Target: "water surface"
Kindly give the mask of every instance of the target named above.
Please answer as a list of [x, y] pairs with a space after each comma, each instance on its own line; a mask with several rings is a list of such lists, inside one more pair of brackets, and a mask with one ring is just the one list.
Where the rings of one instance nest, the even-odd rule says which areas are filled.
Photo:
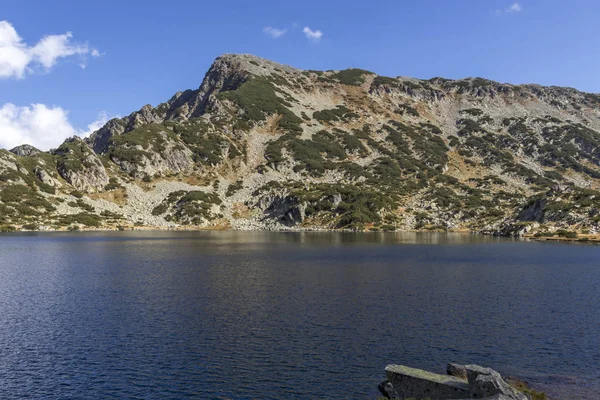
[[373, 399], [386, 364], [396, 363], [443, 372], [446, 362], [478, 363], [524, 379], [563, 399], [597, 399], [600, 392], [600, 246], [563, 243], [537, 243], [465, 235], [439, 234], [200, 232], [196, 233], [146, 232], [0, 235], [0, 398], [70, 399], [127, 398], [306, 399], [310, 398]]

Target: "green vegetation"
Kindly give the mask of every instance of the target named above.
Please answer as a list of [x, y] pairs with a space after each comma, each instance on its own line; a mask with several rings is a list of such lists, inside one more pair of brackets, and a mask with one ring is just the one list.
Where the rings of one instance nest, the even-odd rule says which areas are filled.
[[279, 114], [281, 117], [278, 122], [278, 126], [283, 130], [287, 132], [302, 132], [301, 124], [303, 120], [298, 117], [288, 108], [291, 104], [277, 95], [278, 89], [264, 77], [258, 77], [254, 76], [235, 90], [220, 93], [219, 95], [239, 105], [246, 112], [238, 117], [247, 122], [255, 122], [265, 120], [269, 115]]
[[322, 175], [327, 169], [335, 168], [331, 161], [341, 161], [346, 159], [347, 155], [343, 146], [338, 141], [338, 137], [333, 134], [323, 130], [314, 135], [312, 139], [300, 139], [293, 135], [288, 134], [284, 135], [277, 140], [269, 143], [266, 148], [265, 154], [265, 158], [271, 167], [275, 168], [285, 160], [282, 152], [284, 148], [291, 153], [293, 159], [296, 163], [295, 170], [300, 171], [304, 170], [313, 175], [318, 176]]
[[459, 127], [459, 131], [457, 133], [458, 137], [463, 137], [470, 136], [476, 133], [486, 133], [485, 129], [477, 122], [471, 119], [467, 118], [462, 118], [457, 121], [457, 126]]
[[97, 164], [93, 162], [97, 159], [95, 154], [81, 139], [74, 139], [66, 141], [57, 149], [52, 153], [56, 156], [56, 162], [59, 170], [68, 171], [80, 171], [92, 168]]
[[109, 184], [107, 184], [104, 189], [104, 190], [109, 191], [113, 190], [122, 189], [124, 188], [119, 182], [116, 178], [112, 177], [109, 180]]
[[[372, 188], [368, 187], [360, 188], [353, 186], [338, 184], [321, 184], [308, 187], [303, 187], [291, 190], [291, 195], [299, 201], [307, 203], [306, 212], [307, 217], [314, 216], [322, 212], [331, 213], [334, 217], [333, 223], [336, 228], [353, 229], [363, 229], [366, 224], [382, 221], [382, 215], [392, 210], [395, 205], [395, 199]], [[336, 205], [336, 196], [339, 200]]]
[[406, 104], [400, 104], [395, 112], [401, 115], [407, 115], [415, 117], [419, 117], [420, 115], [418, 111], [414, 108]]
[[389, 77], [383, 76], [376, 76], [373, 81], [373, 86], [387, 85], [390, 86], [397, 86], [399, 85], [399, 81], [397, 79]]
[[346, 85], [354, 86], [358, 86], [362, 85], [365, 81], [364, 75], [373, 75], [374, 73], [365, 70], [359, 69], [354, 68], [340, 71], [330, 76], [330, 79], [336, 80], [340, 83]]
[[102, 220], [99, 216], [85, 212], [76, 214], [60, 216], [58, 221], [59, 225], [66, 226], [77, 224], [81, 224], [90, 227], [100, 227]]
[[89, 213], [92, 213], [96, 210], [92, 206], [84, 202], [83, 200], [79, 199], [75, 202], [71, 202], [67, 203], [70, 207], [73, 207], [80, 208]]
[[569, 231], [564, 229], [560, 229], [554, 232], [544, 231], [542, 231], [538, 232], [533, 235], [537, 238], [542, 237], [553, 237], [557, 236], [562, 238], [566, 238], [573, 239], [578, 237], [578, 236], [577, 232]]
[[226, 196], [229, 197], [233, 196], [236, 192], [243, 188], [243, 181], [241, 180], [239, 180], [229, 185], [226, 194]]
[[342, 143], [347, 151], [354, 154], [358, 154], [360, 156], [364, 156], [368, 155], [368, 151], [358, 137], [359, 136], [343, 132], [341, 139]]
[[484, 114], [483, 110], [476, 108], [471, 108], [469, 109], [464, 109], [459, 112], [462, 114], [468, 114], [468, 115], [476, 117], [484, 115]]
[[342, 105], [338, 105], [335, 109], [328, 109], [320, 111], [313, 112], [313, 118], [320, 122], [324, 123], [328, 123], [340, 121], [343, 122], [347, 122], [352, 119], [358, 118], [360, 116], [353, 112], [346, 107]]
[[157, 216], [162, 215], [170, 211], [164, 218], [169, 221], [176, 221], [182, 224], [200, 224], [206, 221], [210, 221], [222, 215], [215, 215], [212, 211], [213, 206], [217, 206], [222, 203], [217, 194], [198, 191], [176, 191], [169, 194], [166, 199], [152, 210], [152, 214]]

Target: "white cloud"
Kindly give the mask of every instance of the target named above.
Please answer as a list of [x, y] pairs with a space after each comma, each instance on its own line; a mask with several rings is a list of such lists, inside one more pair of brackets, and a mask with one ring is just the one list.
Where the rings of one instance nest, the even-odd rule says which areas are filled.
[[520, 12], [522, 11], [522, 7], [518, 2], [514, 2], [507, 10], [507, 12]]
[[280, 29], [269, 26], [263, 28], [263, 33], [264, 33], [274, 39], [280, 38], [281, 37], [286, 34], [287, 30], [288, 29]]
[[493, 12], [493, 13], [497, 15], [501, 15], [507, 13], [518, 13], [522, 11], [523, 9], [520, 3], [518, 2], [514, 2], [508, 7], [504, 9], [498, 9]]
[[98, 116], [97, 120], [88, 125], [85, 130], [75, 128], [68, 120], [68, 111], [60, 107], [53, 106], [49, 107], [43, 104], [34, 104], [30, 106], [18, 107], [11, 103], [6, 103], [0, 109], [0, 148], [10, 149], [22, 144], [30, 144], [42, 150], [58, 147], [66, 138], [76, 135], [86, 137], [106, 123], [109, 118], [106, 112], [101, 112]]
[[0, 78], [13, 78], [21, 79], [38, 68], [48, 71], [55, 66], [58, 60], [62, 58], [77, 57], [80, 61], [79, 65], [84, 69], [87, 64], [87, 56], [98, 57], [102, 54], [96, 49], [92, 48], [86, 43], [79, 43], [71, 41], [73, 36], [71, 32], [58, 35], [45, 35], [35, 46], [29, 46], [24, 42], [10, 22], [6, 21], [0, 21]]
[[320, 41], [322, 37], [323, 33], [319, 30], [314, 30], [316, 31], [311, 30], [307, 25], [306, 27], [304, 27], [303, 31], [307, 38], [314, 41]]
[[108, 115], [106, 111], [101, 111], [98, 115], [96, 120], [88, 125], [86, 131], [78, 131], [78, 135], [85, 138], [90, 136], [93, 133], [98, 130], [108, 122], [112, 117]]

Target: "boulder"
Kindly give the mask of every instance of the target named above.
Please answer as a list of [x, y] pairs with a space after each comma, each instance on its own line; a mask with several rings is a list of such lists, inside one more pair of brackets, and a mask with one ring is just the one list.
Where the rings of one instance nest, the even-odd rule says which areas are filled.
[[500, 374], [492, 369], [473, 364], [468, 364], [470, 365], [465, 365], [465, 369], [467, 377], [468, 383], [471, 384], [476, 380], [479, 375], [489, 375], [501, 378]]
[[410, 397], [419, 398], [429, 398], [433, 400], [442, 400], [466, 398], [470, 398], [470, 390], [469, 386], [465, 380], [453, 376], [436, 374], [426, 371], [399, 365], [388, 365], [385, 369], [388, 380], [396, 390], [400, 398]]
[[478, 365], [472, 364], [470, 365], [466, 365], [465, 368], [472, 398], [480, 399], [498, 395], [501, 395], [508, 399], [521, 400], [527, 400], [527, 397], [514, 389], [504, 381], [499, 373], [491, 368], [486, 368]]
[[526, 395], [517, 391], [511, 387], [500, 377], [492, 375], [479, 375], [472, 384], [470, 384], [472, 398], [480, 399], [495, 396], [503, 396], [507, 399], [516, 400], [528, 400]]
[[467, 375], [466, 370], [464, 365], [462, 365], [454, 363], [448, 363], [446, 367], [446, 370], [447, 374], [455, 377], [467, 380]]
[[464, 366], [459, 364], [450, 363], [446, 365], [448, 375], [441, 375], [400, 365], [389, 365], [385, 368], [387, 380], [379, 384], [379, 391], [387, 398], [393, 399], [397, 398], [402, 399], [409, 398], [437, 400], [465, 400], [469, 399], [490, 400], [528, 400], [527, 396], [513, 388], [505, 381], [497, 371], [474, 364]]

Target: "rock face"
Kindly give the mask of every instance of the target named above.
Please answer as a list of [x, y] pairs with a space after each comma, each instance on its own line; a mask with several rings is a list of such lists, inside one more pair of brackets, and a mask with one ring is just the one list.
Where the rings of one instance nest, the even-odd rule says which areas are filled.
[[34, 147], [30, 145], [24, 144], [26, 145], [17, 146], [9, 151], [19, 156], [29, 157], [41, 153], [41, 151]]
[[58, 179], [56, 179], [49, 174], [46, 170], [40, 167], [35, 167], [34, 172], [37, 178], [44, 184], [54, 187], [61, 187], [62, 185]]
[[[379, 390], [385, 397], [393, 399], [416, 398], [416, 399], [427, 398], [431, 400], [464, 400], [468, 399], [527, 400], [528, 397], [509, 386], [496, 371], [476, 365], [462, 365], [450, 363], [447, 367], [448, 375], [441, 375], [400, 365], [388, 365], [385, 370], [388, 379], [379, 385]], [[464, 378], [455, 376], [455, 374], [465, 376]]]
[[105, 187], [109, 182], [109, 177], [101, 160], [83, 140], [77, 137], [74, 137], [64, 142], [53, 154], [57, 157], [57, 169], [62, 178], [75, 188], [85, 192], [91, 192], [99, 190]]
[[[61, 220], [61, 214], [79, 211], [51, 204], [76, 203], [67, 197], [74, 189], [95, 194], [85, 200], [105, 199], [118, 202], [119, 210], [100, 200], [87, 210], [103, 224], [112, 219], [101, 217], [125, 208], [124, 224], [148, 223], [162, 228], [188, 224], [204, 227], [222, 226], [237, 229], [331, 229], [384, 231], [423, 230], [463, 230], [499, 235], [600, 233], [600, 95], [565, 88], [504, 84], [480, 78], [453, 80], [438, 78], [424, 80], [406, 77], [387, 77], [356, 68], [339, 71], [304, 71], [246, 54], [226, 54], [216, 59], [197, 88], [180, 91], [158, 106], [147, 105], [123, 118], [114, 118], [85, 140], [70, 139], [53, 152], [41, 152], [26, 145], [0, 153], [0, 186], [19, 185], [44, 192], [50, 203], [41, 221], [53, 226]], [[219, 202], [219, 211], [196, 218], [172, 206], [168, 196], [180, 190], [201, 192]], [[27, 219], [17, 210], [2, 223], [18, 225]], [[164, 190], [152, 190], [161, 184]]]

